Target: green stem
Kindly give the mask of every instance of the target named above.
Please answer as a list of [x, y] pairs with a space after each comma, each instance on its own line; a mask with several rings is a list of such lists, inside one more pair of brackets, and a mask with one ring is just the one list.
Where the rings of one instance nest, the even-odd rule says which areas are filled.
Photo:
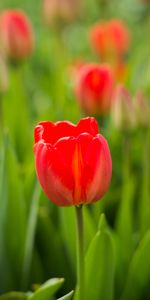
[[3, 117], [3, 95], [4, 94], [0, 93], [0, 143], [2, 141], [3, 137], [4, 122]]
[[0, 123], [1, 131], [3, 128], [3, 96], [1, 92], [0, 93]]
[[76, 219], [77, 237], [77, 272], [78, 290], [78, 295], [79, 295], [78, 299], [80, 300], [84, 300], [84, 232], [83, 215], [83, 210], [82, 206], [77, 206], [75, 207], [76, 211]]

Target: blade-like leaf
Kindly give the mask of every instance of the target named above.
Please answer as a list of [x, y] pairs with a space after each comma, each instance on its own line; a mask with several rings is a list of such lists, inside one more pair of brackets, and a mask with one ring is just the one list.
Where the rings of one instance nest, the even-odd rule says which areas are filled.
[[71, 300], [71, 299], [73, 295], [73, 291], [71, 291], [71, 292], [64, 296], [58, 299], [59, 300]]
[[92, 241], [89, 247], [86, 257], [86, 282], [85, 299], [88, 300], [94, 299], [95, 300], [103, 299], [104, 300], [109, 300], [113, 299], [114, 272], [115, 270], [115, 260], [114, 247], [112, 237], [107, 227], [104, 215], [102, 215], [100, 219], [100, 224], [99, 229], [96, 235]]
[[33, 250], [35, 233], [37, 221], [38, 212], [40, 195], [41, 193], [41, 189], [38, 183], [36, 182], [34, 189], [32, 198], [31, 203], [30, 211], [28, 220], [28, 224], [26, 233], [26, 237], [24, 255], [23, 267], [22, 280], [22, 287], [25, 288], [26, 288], [28, 282], [28, 278], [31, 264]]
[[[11, 277], [11, 284], [7, 286], [7, 290], [16, 289], [20, 284], [20, 272], [22, 264], [24, 245], [25, 239], [24, 241], [26, 226], [26, 209], [24, 196], [22, 182], [19, 171], [19, 167], [14, 150], [9, 140], [8, 136], [6, 136], [4, 142], [5, 152], [5, 156], [3, 162], [3, 177], [1, 189], [1, 197], [0, 201], [2, 217], [0, 226], [2, 231], [1, 239], [2, 239], [0, 247], [3, 252], [0, 258], [2, 264], [0, 278], [4, 278], [7, 267], [9, 261], [9, 267], [12, 272]], [[7, 283], [7, 274], [5, 279]]]
[[150, 276], [150, 229], [145, 235], [143, 239], [139, 245], [134, 255], [130, 266], [128, 275], [123, 295], [121, 299], [124, 300], [138, 300], [142, 299], [143, 294], [148, 286], [149, 288]]
[[64, 281], [64, 279], [62, 278], [54, 278], [52, 279], [51, 279], [46, 282], [38, 289], [37, 290], [35, 293], [31, 294], [28, 298], [30, 300], [50, 300], [50, 297], [56, 293], [57, 291], [61, 286]]

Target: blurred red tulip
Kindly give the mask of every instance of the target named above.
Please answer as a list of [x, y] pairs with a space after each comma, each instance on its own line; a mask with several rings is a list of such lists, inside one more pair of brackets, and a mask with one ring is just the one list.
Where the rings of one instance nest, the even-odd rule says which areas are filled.
[[12, 59], [19, 60], [25, 58], [31, 54], [33, 49], [33, 34], [31, 25], [27, 17], [22, 11], [16, 10], [5, 10], [7, 11], [3, 11], [0, 15], [0, 40], [2, 47], [2, 49], [5, 55]]
[[85, 64], [78, 73], [78, 77], [75, 86], [75, 92], [78, 100], [83, 111], [91, 115], [104, 115], [108, 113], [110, 109], [111, 105], [111, 102], [112, 94], [114, 86], [114, 82], [111, 68], [106, 64], [99, 65], [97, 64]]
[[109, 187], [112, 171], [112, 164], [111, 157], [108, 145], [103, 136], [99, 134], [98, 125], [94, 118], [86, 117], [88, 118], [81, 119], [79, 123], [75, 125], [67, 121], [61, 121], [56, 123], [44, 122], [39, 123], [35, 128], [35, 144], [34, 148], [36, 169], [37, 175], [41, 185], [48, 198], [56, 204], [60, 206], [67, 206], [84, 204], [88, 204], [96, 201], [103, 197]]
[[121, 20], [110, 20], [112, 21], [104, 22], [100, 22], [95, 25], [91, 28], [90, 35], [91, 44], [95, 51], [101, 56], [102, 60], [111, 62], [109, 61], [115, 58], [113, 57], [120, 57], [124, 55], [128, 50], [130, 42], [130, 35], [128, 30]]
[[62, 22], [70, 22], [74, 20], [78, 14], [79, 12], [80, 1], [78, 0], [43, 0], [43, 16], [46, 23], [46, 24], [51, 26], [53, 23]]

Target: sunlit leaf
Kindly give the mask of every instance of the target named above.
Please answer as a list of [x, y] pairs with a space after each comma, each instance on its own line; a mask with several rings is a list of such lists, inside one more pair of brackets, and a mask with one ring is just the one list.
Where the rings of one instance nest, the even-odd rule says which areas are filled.
[[146, 290], [149, 286], [150, 278], [150, 229], [145, 235], [143, 239], [139, 245], [135, 253], [131, 262], [127, 279], [124, 291], [121, 300], [138, 300], [142, 299], [142, 296]]
[[100, 220], [100, 224], [99, 229], [97, 233], [91, 243], [88, 250], [86, 257], [86, 284], [85, 299], [88, 300], [94, 299], [95, 300], [103, 299], [104, 300], [109, 300], [113, 299], [114, 280], [115, 262], [115, 258], [114, 247], [112, 237], [106, 224], [104, 215], [102, 215]]
[[59, 300], [71, 300], [73, 295], [73, 291], [68, 294], [58, 299]]
[[30, 300], [49, 300], [51, 296], [53, 296], [61, 286], [64, 281], [62, 278], [54, 278], [52, 279], [51, 279], [46, 282], [42, 285], [32, 294], [27, 298]]

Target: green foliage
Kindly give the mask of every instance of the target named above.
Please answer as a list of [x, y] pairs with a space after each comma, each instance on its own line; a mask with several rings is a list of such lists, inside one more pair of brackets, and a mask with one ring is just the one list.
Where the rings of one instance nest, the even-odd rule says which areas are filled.
[[86, 259], [86, 290], [85, 299], [89, 300], [93, 299], [97, 300], [102, 298], [105, 300], [109, 300], [113, 299], [114, 280], [115, 270], [115, 257], [113, 241], [111, 234], [108, 229], [104, 215], [101, 215], [99, 229], [92, 241], [87, 252]]
[[136, 250], [129, 267], [129, 272], [128, 274], [124, 292], [123, 291], [123, 295], [122, 300], [136, 300], [141, 299], [142, 296], [145, 290], [149, 291], [148, 290], [150, 279], [150, 255], [149, 257], [150, 249], [150, 231], [148, 231], [145, 235], [143, 239]]
[[33, 293], [30, 295], [29, 295], [28, 299], [31, 300], [46, 300], [50, 299], [50, 298], [61, 286], [63, 282], [63, 279], [57, 279], [53, 278], [55, 279], [51, 279], [46, 282], [41, 286]]
[[59, 300], [70, 300], [72, 298], [73, 292], [70, 292], [70, 293], [58, 299]]
[[28, 296], [26, 293], [16, 292], [11, 292], [7, 294], [5, 294], [1, 296], [0, 297], [1, 300], [27, 300]]

